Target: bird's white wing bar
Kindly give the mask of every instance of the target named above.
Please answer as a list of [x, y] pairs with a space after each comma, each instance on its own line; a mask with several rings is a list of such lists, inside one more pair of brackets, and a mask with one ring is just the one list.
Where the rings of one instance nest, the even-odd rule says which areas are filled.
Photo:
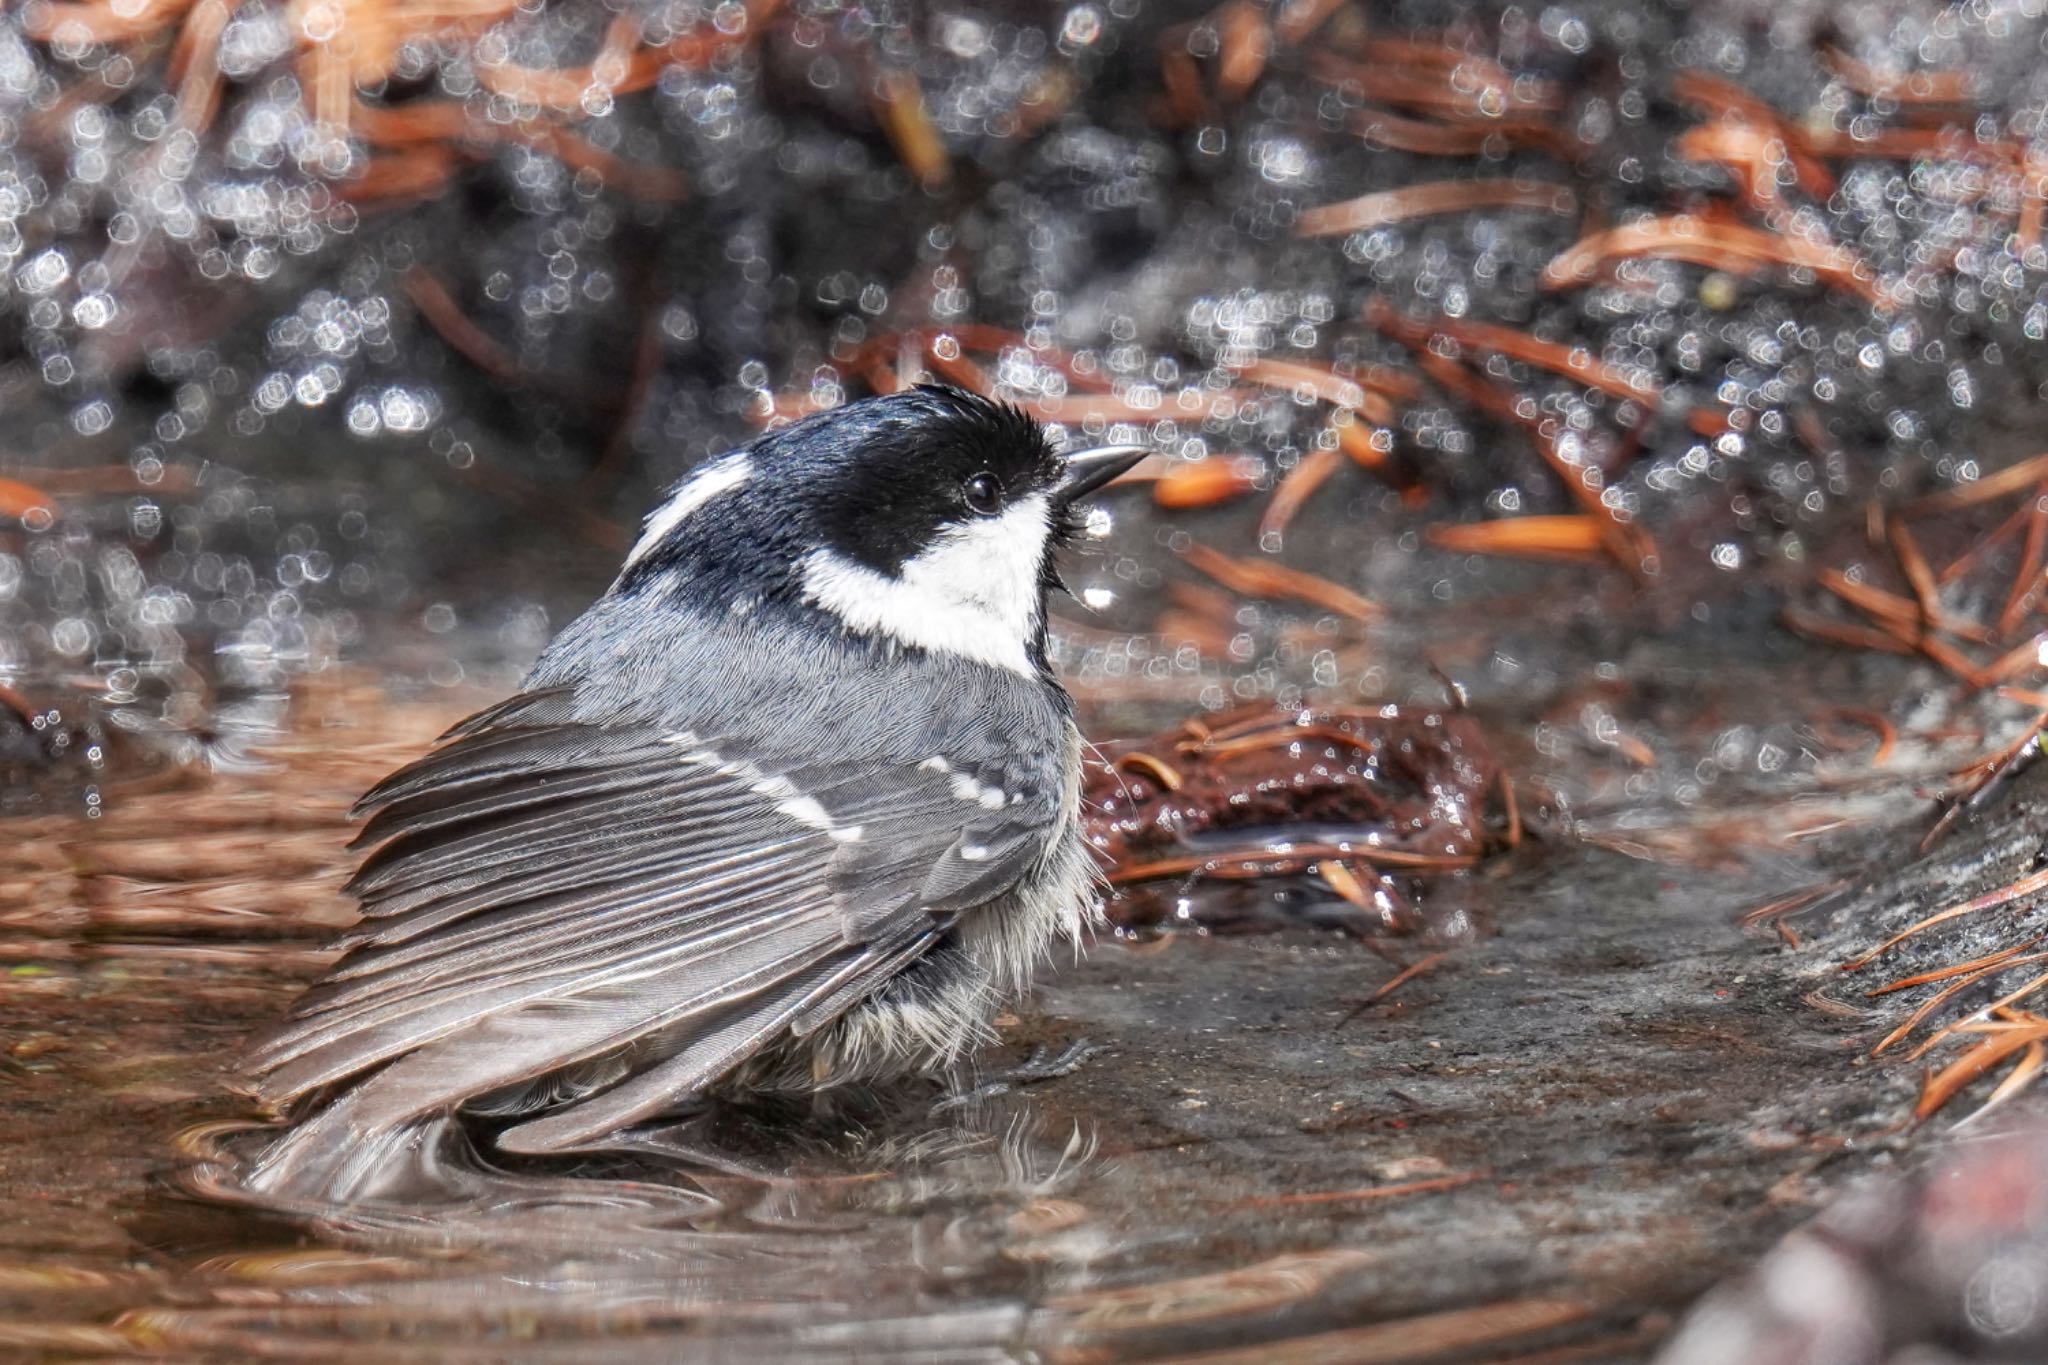
[[681, 747], [684, 763], [713, 768], [722, 775], [735, 777], [747, 783], [751, 791], [774, 802], [777, 811], [842, 843], [857, 843], [865, 836], [861, 826], [838, 823], [816, 798], [799, 790], [785, 775], [765, 773], [753, 763], [743, 760], [730, 760], [718, 752], [700, 745], [693, 734], [685, 732], [665, 737], [664, 742]]
[[1037, 633], [1042, 593], [1040, 574], [1051, 528], [1051, 500], [1039, 493], [1019, 499], [999, 515], [948, 528], [934, 544], [905, 562], [899, 574], [884, 574], [828, 549], [813, 550], [801, 563], [805, 598], [836, 616], [849, 630], [944, 655], [950, 655], [1035, 676], [1027, 648]]

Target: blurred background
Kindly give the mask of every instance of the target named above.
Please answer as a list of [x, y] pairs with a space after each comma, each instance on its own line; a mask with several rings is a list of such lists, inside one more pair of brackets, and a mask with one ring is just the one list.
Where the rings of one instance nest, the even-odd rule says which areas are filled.
[[[0, 15], [0, 1109], [0, 1344], [47, 1355], [462, 1354], [702, 1351], [761, 1359], [1764, 1360], [2037, 1359], [2048, 1336], [2048, 1233], [2029, 1088], [2048, 1058], [2040, 731], [2048, 715], [2048, 21], [2038, 0], [1960, 4], [828, 3], [805, 0], [28, 0]], [[931, 1097], [868, 1097], [825, 1116], [745, 1116], [601, 1169], [460, 1172], [436, 1209], [257, 1208], [236, 1183], [234, 1049], [316, 971], [345, 902], [347, 802], [456, 718], [509, 690], [549, 636], [606, 585], [660, 491], [695, 465], [804, 412], [930, 380], [1005, 397], [1076, 442], [1138, 442], [1156, 452], [1093, 517], [1056, 611], [1055, 657], [1102, 752], [1090, 789], [1116, 932], [1006, 1025], [1011, 1062], [1062, 1075], [930, 1115]], [[671, 1158], [710, 1145], [724, 1174], [677, 1176]], [[1821, 1224], [1765, 1249], [1866, 1177]]]

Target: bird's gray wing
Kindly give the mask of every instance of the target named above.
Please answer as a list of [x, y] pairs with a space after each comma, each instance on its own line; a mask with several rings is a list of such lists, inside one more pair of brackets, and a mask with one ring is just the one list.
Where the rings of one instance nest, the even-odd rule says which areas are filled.
[[580, 1067], [584, 1121], [550, 1123], [523, 1146], [586, 1127], [602, 1115], [634, 1117], [700, 1089], [781, 1036], [824, 1027], [933, 945], [955, 919], [1012, 887], [1039, 858], [1062, 796], [1049, 755], [988, 756], [972, 771], [942, 760], [791, 762], [766, 745], [648, 725], [579, 721], [565, 692], [524, 694], [456, 728], [435, 751], [381, 783], [361, 803], [371, 817], [359, 841], [377, 845], [351, 884], [365, 915], [339, 965], [252, 1054], [256, 1093], [277, 1104], [355, 1078], [346, 1096], [357, 1129], [402, 1121]]

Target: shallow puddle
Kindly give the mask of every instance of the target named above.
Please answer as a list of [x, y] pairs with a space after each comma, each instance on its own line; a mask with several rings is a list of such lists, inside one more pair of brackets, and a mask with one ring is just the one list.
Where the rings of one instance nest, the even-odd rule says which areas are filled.
[[[254, 1117], [230, 1092], [237, 1050], [325, 961], [319, 946], [348, 915], [345, 807], [364, 786], [425, 744], [468, 699], [395, 700], [367, 682], [307, 687], [262, 771], [204, 777], [168, 772], [112, 794], [100, 817], [15, 819], [0, 867], [0, 1082], [11, 1121], [0, 1134], [0, 1343], [67, 1356], [103, 1354], [419, 1358], [709, 1358], [1421, 1360], [1640, 1358], [1688, 1299], [1805, 1216], [1817, 1194], [1884, 1144], [1897, 1088], [1849, 1065], [1854, 1042], [1796, 999], [1783, 944], [1738, 931], [1737, 913], [1797, 879], [1784, 846], [1680, 869], [1551, 832], [1454, 887], [1485, 924], [1458, 942], [1359, 939], [1310, 929], [1111, 941], [1048, 972], [976, 1079], [840, 1096], [805, 1110], [721, 1112], [592, 1160], [503, 1170], [456, 1160], [443, 1197], [413, 1206], [265, 1206], [236, 1183]], [[1680, 828], [1731, 818], [1666, 808]], [[1784, 785], [1794, 805], [1826, 793], [1810, 781]]]

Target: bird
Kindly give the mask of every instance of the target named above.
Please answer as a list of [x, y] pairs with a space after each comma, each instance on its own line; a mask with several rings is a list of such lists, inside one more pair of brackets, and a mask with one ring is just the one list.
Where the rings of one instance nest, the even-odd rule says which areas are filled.
[[551, 640], [515, 694], [463, 721], [360, 799], [362, 861], [349, 885], [362, 913], [335, 964], [248, 1053], [245, 1090], [287, 1124], [254, 1165], [251, 1187], [363, 1199], [396, 1189], [397, 1171], [429, 1163], [451, 1129], [484, 1122], [499, 1153], [538, 1157], [588, 1150], [634, 1125], [719, 1095], [809, 1091], [943, 1068], [992, 1038], [992, 1023], [1056, 942], [1080, 942], [1101, 917], [1101, 876], [1080, 828], [1081, 742], [1072, 702], [1048, 662], [1047, 595], [1060, 586], [1054, 555], [1080, 528], [1078, 504], [1146, 453], [1123, 445], [1057, 455], [1046, 429], [1019, 408], [946, 386], [921, 385], [804, 417], [696, 467], [654, 509], [611, 586]]

